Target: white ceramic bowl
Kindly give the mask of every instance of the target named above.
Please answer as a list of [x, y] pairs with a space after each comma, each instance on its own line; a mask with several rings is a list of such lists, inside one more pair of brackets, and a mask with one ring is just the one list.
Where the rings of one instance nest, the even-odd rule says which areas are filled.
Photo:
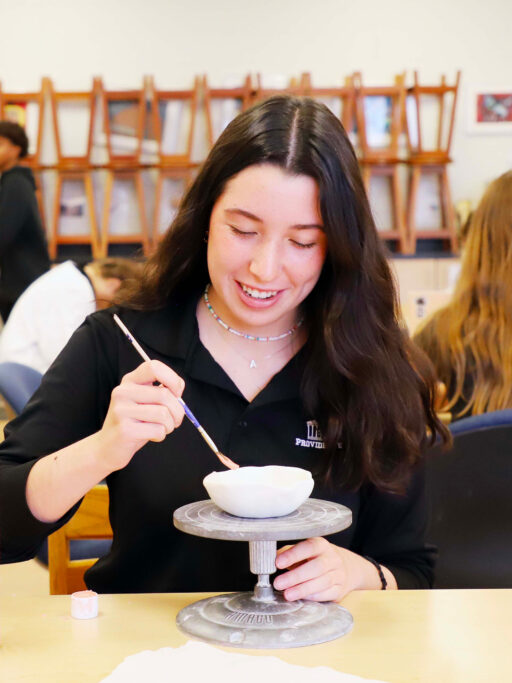
[[203, 483], [210, 497], [216, 505], [230, 514], [241, 517], [260, 518], [281, 516], [289, 514], [298, 508], [309, 496], [313, 488], [314, 482], [310, 472], [301, 468], [280, 466], [266, 466], [262, 467], [242, 467], [238, 469], [211, 473], [204, 478]]

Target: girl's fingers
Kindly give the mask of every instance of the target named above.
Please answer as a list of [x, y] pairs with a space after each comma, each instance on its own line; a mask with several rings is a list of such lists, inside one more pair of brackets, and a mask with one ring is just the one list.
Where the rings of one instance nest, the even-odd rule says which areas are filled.
[[312, 595], [320, 594], [326, 591], [331, 591], [332, 588], [337, 586], [334, 582], [334, 577], [328, 574], [324, 574], [313, 579], [291, 587], [284, 590], [284, 596], [286, 600], [294, 601], [300, 599], [311, 599]]
[[123, 377], [122, 384], [132, 383], [137, 384], [151, 384], [157, 382], [168, 388], [175, 396], [181, 396], [185, 386], [184, 380], [167, 365], [157, 360], [153, 360], [143, 362], [133, 371], [127, 374]]
[[274, 581], [274, 587], [279, 590], [283, 590], [289, 587], [298, 585], [322, 575], [323, 575], [331, 569], [329, 560], [322, 556], [300, 564], [277, 577]]
[[137, 405], [160, 405], [166, 408], [172, 417], [176, 426], [180, 425], [184, 416], [184, 410], [174, 394], [168, 388], [161, 386], [143, 385], [139, 384], [127, 383], [115, 389], [115, 396], [123, 401]]
[[139, 405], [131, 404], [124, 409], [123, 414], [125, 418], [139, 422], [149, 423], [163, 426], [167, 435], [177, 427], [172, 415], [166, 406], [160, 405]]
[[288, 568], [293, 565], [303, 562], [303, 561], [319, 555], [326, 550], [329, 544], [324, 538], [311, 538], [294, 545], [278, 554], [276, 558], [276, 566], [280, 569]]
[[129, 429], [130, 433], [130, 437], [132, 441], [141, 441], [145, 442], [149, 441], [160, 442], [164, 440], [167, 435], [166, 429], [164, 425], [155, 423], [145, 422], [133, 422]]

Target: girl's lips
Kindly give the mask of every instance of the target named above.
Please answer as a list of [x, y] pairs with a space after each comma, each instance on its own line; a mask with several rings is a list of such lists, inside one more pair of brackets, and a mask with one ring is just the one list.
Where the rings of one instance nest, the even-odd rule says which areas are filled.
[[[239, 295], [241, 299], [244, 303], [252, 308], [267, 308], [273, 306], [277, 302], [281, 295], [284, 290], [278, 290], [276, 295], [266, 299], [260, 299], [252, 297], [244, 291], [239, 281], [235, 281], [238, 289]], [[275, 290], [265, 290], [268, 291], [277, 291]], [[259, 291], [265, 291], [264, 289]]]

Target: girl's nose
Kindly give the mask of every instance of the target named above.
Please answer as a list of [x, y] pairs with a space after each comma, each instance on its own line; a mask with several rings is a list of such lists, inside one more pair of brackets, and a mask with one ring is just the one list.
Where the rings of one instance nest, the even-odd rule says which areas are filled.
[[271, 282], [275, 280], [281, 269], [281, 260], [279, 250], [276, 244], [271, 241], [264, 241], [255, 248], [249, 267], [250, 272], [262, 282]]

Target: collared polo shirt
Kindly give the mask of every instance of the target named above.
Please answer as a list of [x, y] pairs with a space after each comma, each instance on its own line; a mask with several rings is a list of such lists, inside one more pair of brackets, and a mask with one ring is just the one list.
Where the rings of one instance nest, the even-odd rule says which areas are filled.
[[[107, 478], [110, 494], [110, 517], [114, 535], [112, 550], [86, 573], [87, 586], [99, 592], [138, 592], [250, 590], [257, 579], [249, 571], [249, 551], [247, 542], [223, 541], [187, 535], [172, 526], [172, 511], [183, 505], [208, 498], [201, 481], [209, 472], [222, 467], [193, 425], [187, 419], [161, 443], [148, 443], [136, 453], [128, 465]], [[323, 455], [323, 443], [314, 417], [305, 413], [299, 390], [303, 359], [300, 351], [252, 401], [248, 401], [200, 341], [196, 317], [197, 294], [184, 301], [175, 301], [158, 311], [143, 312], [121, 309], [119, 315], [150, 357], [166, 363], [185, 380], [184, 399], [223, 453], [241, 465], [283, 465], [303, 467], [316, 475]], [[37, 459], [100, 430], [107, 412], [112, 391], [126, 373], [133, 371], [142, 360], [112, 320], [113, 309], [90, 315], [49, 370], [24, 413], [7, 428], [7, 439], [0, 447], [0, 556], [12, 561], [30, 558], [43, 538], [73, 513], [77, 506], [55, 525], [42, 524], [33, 518], [26, 504], [24, 493], [28, 473]], [[432, 551], [424, 546], [425, 508], [422, 472], [417, 471], [405, 497], [383, 493], [368, 485], [356, 492], [323, 485], [317, 476], [312, 496], [342, 503], [352, 509], [353, 523], [349, 529], [329, 537], [331, 542], [376, 559], [391, 569], [402, 587], [426, 587], [432, 582]]]

